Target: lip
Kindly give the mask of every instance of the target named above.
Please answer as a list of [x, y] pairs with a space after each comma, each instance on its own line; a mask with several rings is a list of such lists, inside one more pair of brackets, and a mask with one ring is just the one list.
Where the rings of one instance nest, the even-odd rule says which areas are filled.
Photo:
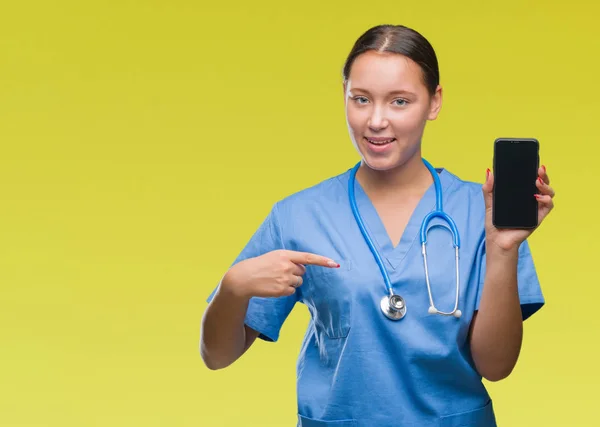
[[368, 141], [367, 137], [364, 137], [364, 139], [367, 143], [367, 147], [369, 151], [375, 154], [384, 153], [388, 151], [389, 151], [396, 141], [395, 138], [368, 138], [374, 141], [383, 141], [391, 139], [393, 140], [389, 143], [384, 144], [380, 145], [374, 144]]

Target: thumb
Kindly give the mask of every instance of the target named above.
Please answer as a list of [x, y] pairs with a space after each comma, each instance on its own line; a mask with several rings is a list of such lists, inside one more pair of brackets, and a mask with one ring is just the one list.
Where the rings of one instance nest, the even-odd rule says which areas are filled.
[[492, 207], [493, 193], [494, 177], [492, 173], [488, 167], [486, 174], [486, 179], [482, 187], [482, 191], [483, 191], [486, 209], [490, 209]]

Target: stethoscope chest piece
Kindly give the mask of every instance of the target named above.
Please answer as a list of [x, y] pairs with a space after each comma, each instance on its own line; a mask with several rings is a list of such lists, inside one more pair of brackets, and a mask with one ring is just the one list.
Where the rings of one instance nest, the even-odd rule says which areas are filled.
[[401, 296], [393, 294], [395, 295], [387, 295], [382, 298], [380, 305], [382, 311], [386, 317], [392, 320], [400, 320], [405, 316], [406, 312], [406, 305], [404, 300]]

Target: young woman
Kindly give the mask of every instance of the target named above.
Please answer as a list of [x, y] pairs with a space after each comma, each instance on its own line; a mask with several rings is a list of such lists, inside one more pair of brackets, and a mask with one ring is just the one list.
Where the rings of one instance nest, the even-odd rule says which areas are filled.
[[[434, 169], [421, 156], [421, 142], [426, 122], [437, 118], [443, 100], [435, 51], [422, 35], [404, 26], [377, 26], [367, 31], [356, 42], [345, 64], [343, 78], [347, 121], [351, 140], [363, 159], [356, 167], [278, 202], [210, 296], [202, 327], [201, 355], [210, 369], [221, 369], [236, 361], [258, 338], [276, 342], [281, 326], [296, 303], [304, 303], [312, 314], [297, 365], [298, 426], [496, 426], [494, 411], [481, 377], [495, 382], [508, 376], [517, 362], [522, 340], [522, 322], [545, 304], [526, 239], [533, 230], [497, 229], [492, 224], [493, 175], [488, 168], [484, 185], [463, 181], [445, 169]], [[444, 212], [452, 218], [460, 237], [460, 256], [457, 262], [448, 226], [437, 216], [427, 226], [426, 270], [419, 232], [424, 219], [436, 206], [436, 196], [440, 196]], [[540, 167], [536, 184], [540, 224], [552, 208], [554, 195], [545, 167]]]

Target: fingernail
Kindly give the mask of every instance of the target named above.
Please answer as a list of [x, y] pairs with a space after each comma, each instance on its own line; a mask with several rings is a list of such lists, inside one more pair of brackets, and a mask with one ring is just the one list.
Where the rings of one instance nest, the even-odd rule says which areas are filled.
[[540, 184], [544, 185], [545, 184], [543, 180], [540, 178], [542, 177], [538, 177], [537, 179], [540, 183]]
[[534, 194], [534, 197], [537, 199], [541, 198], [543, 196], [540, 194]]
[[491, 172], [489, 168], [487, 168], [486, 173], [486, 180], [489, 179], [490, 172]]
[[332, 261], [328, 261], [327, 264], [328, 266], [332, 267], [336, 267], [339, 265], [336, 262]]
[[542, 167], [544, 171], [545, 172], [546, 172], [546, 168], [545, 165], [542, 165]]

